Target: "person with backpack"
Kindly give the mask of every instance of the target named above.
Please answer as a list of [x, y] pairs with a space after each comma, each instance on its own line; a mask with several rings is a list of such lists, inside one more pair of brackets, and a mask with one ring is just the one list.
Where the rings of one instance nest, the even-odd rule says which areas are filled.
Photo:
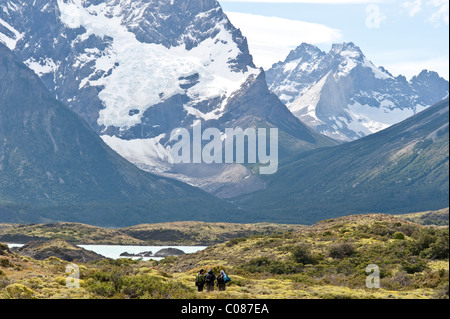
[[198, 289], [198, 292], [202, 292], [204, 288], [205, 282], [205, 278], [204, 271], [205, 273], [204, 269], [201, 269], [199, 273], [198, 273], [196, 277], [196, 281], [195, 283]]
[[231, 281], [231, 280], [228, 276], [224, 271], [225, 270], [221, 270], [220, 274], [217, 277], [217, 284], [219, 291], [225, 291], [226, 289], [226, 284]]
[[214, 284], [216, 277], [212, 269], [211, 268], [205, 276], [206, 289], [208, 293], [214, 291]]

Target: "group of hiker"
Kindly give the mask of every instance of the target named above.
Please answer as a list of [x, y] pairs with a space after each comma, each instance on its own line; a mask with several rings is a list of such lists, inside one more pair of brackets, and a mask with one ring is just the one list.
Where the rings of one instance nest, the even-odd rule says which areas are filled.
[[201, 269], [199, 273], [197, 274], [196, 279], [196, 285], [199, 292], [203, 291], [205, 284], [206, 286], [206, 292], [210, 292], [214, 291], [215, 283], [217, 280], [217, 286], [219, 291], [225, 291], [227, 282], [228, 283], [232, 281], [227, 274], [222, 269], [218, 276], [216, 276], [211, 268], [205, 275], [205, 270]]

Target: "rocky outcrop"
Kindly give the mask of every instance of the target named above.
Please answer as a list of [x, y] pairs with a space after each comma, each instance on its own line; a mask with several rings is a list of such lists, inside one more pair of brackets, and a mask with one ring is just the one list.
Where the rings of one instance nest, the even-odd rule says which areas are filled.
[[26, 244], [17, 251], [18, 255], [27, 256], [39, 260], [43, 260], [52, 257], [56, 257], [63, 260], [71, 262], [84, 262], [96, 261], [101, 260], [107, 258], [103, 256], [96, 253], [70, 244], [62, 240], [53, 240], [51, 241], [36, 241], [30, 242]]
[[185, 253], [185, 252], [179, 249], [173, 248], [165, 248], [167, 249], [162, 249], [157, 252], [152, 256], [155, 257], [162, 257], [177, 256], [184, 255]]
[[160, 250], [154, 254], [150, 251], [146, 252], [141, 252], [136, 254], [132, 253], [125, 252], [120, 254], [121, 257], [136, 257], [140, 258], [157, 257], [163, 257], [163, 258], [171, 256], [178, 256], [183, 255], [186, 253], [185, 252], [179, 249], [173, 248], [166, 248]]
[[120, 257], [141, 257], [139, 258], [152, 257], [153, 255], [154, 254], [150, 251], [146, 252], [141, 252], [137, 254], [130, 253], [126, 252], [120, 254]]
[[6, 244], [0, 243], [0, 256], [6, 256], [11, 254], [11, 252]]

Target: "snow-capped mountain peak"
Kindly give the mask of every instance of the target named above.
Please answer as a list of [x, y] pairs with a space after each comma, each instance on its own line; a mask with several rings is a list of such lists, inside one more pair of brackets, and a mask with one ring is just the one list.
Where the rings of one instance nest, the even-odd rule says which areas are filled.
[[409, 82], [402, 76], [395, 78], [384, 67], [377, 67], [366, 57], [357, 45], [350, 43], [334, 44], [328, 54], [313, 46], [304, 44], [292, 51], [285, 61], [274, 64], [272, 68], [267, 71], [267, 80], [270, 88], [288, 107], [298, 118], [321, 133], [337, 139], [347, 141], [357, 139], [384, 129], [405, 119], [448, 96], [448, 82], [441, 78], [437, 73], [425, 71], [415, 77]]
[[299, 59], [303, 59], [306, 61], [310, 61], [324, 55], [325, 53], [315, 46], [307, 44], [308, 43], [302, 43], [300, 46], [290, 52], [285, 61], [286, 62], [291, 62]]
[[[95, 58], [95, 65], [90, 74], [80, 80], [80, 90], [87, 86], [104, 88], [98, 95], [105, 108], [99, 111], [98, 125], [103, 128], [114, 127], [125, 129], [141, 123], [142, 117], [147, 109], [176, 95], [186, 95], [191, 99], [186, 111], [196, 113], [196, 104], [206, 100], [226, 97], [238, 89], [250, 74], [254, 74], [260, 71], [249, 66], [246, 70], [237, 68], [235, 61], [242, 52], [233, 40], [232, 35], [226, 28], [228, 21], [224, 18], [215, 25], [214, 36], [194, 45], [187, 45], [183, 39], [194, 35], [188, 30], [181, 35], [178, 43], [149, 43], [139, 41], [134, 31], [142, 29], [142, 15], [148, 7], [149, 3], [138, 2], [133, 6], [134, 10], [130, 15], [131, 1], [126, 1], [119, 6], [115, 6], [113, 1], [102, 2], [97, 5], [84, 3], [80, 0], [73, 0], [69, 2], [58, 0], [62, 22], [71, 29], [85, 28], [86, 32], [78, 36], [74, 41], [79, 44], [91, 37], [111, 38], [105, 50], [87, 49], [77, 57], [77, 65], [81, 68], [90, 60]], [[199, 18], [208, 16], [212, 11], [217, 12], [218, 8], [197, 14], [193, 19], [192, 29]], [[111, 71], [112, 74], [91, 80], [92, 75]], [[202, 116], [209, 118], [220, 117], [220, 113], [214, 111]], [[127, 94], [116, 94], [124, 90]], [[168, 15], [163, 21], [169, 19]], [[190, 82], [190, 78], [196, 80]]]
[[[180, 0], [147, 1], [115, 0], [37, 0], [32, 3], [20, 0], [10, 0], [0, 5], [1, 39], [23, 59], [27, 65], [42, 77], [47, 87], [88, 121], [95, 130], [104, 132], [117, 131], [123, 133], [132, 127], [141, 123], [145, 113], [151, 107], [164, 103], [177, 95], [185, 95], [189, 100], [185, 105], [185, 112], [199, 114], [207, 118], [216, 118], [220, 116], [224, 101], [250, 76], [261, 72], [253, 64], [246, 42], [240, 31], [233, 27], [217, 2], [213, 0], [184, 1]], [[208, 112], [197, 106], [211, 100], [215, 102]], [[151, 132], [150, 136], [159, 136], [162, 132]]]
[[359, 47], [357, 47], [354, 43], [351, 42], [347, 43], [333, 44], [332, 47], [330, 51], [330, 55], [335, 56], [340, 56], [344, 58], [351, 58], [357, 60], [362, 60], [364, 57], [364, 55]]

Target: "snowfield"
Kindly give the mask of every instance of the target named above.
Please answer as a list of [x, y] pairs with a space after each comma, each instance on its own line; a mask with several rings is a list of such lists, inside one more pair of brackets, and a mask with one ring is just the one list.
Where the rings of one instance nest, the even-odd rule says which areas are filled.
[[[87, 85], [104, 87], [99, 96], [105, 107], [100, 113], [98, 121], [99, 125], [127, 128], [140, 123], [143, 113], [150, 107], [177, 94], [187, 94], [192, 102], [185, 107], [188, 113], [206, 119], [218, 119], [221, 115], [221, 109], [205, 114], [195, 108], [195, 103], [218, 97], [223, 98], [224, 106], [228, 97], [241, 86], [250, 75], [259, 74], [259, 69], [251, 68], [246, 72], [237, 72], [230, 67], [229, 62], [237, 57], [241, 52], [224, 25], [227, 21], [223, 21], [216, 27], [220, 30], [214, 38], [209, 38], [190, 50], [186, 50], [184, 45], [168, 48], [160, 44], [144, 43], [137, 40], [135, 34], [129, 31], [125, 25], [120, 6], [110, 6], [106, 3], [84, 7], [81, 0], [72, 0], [68, 2], [58, 0], [62, 22], [71, 28], [85, 27], [86, 32], [77, 39], [82, 42], [92, 34], [102, 38], [106, 36], [113, 38], [111, 45], [105, 52], [87, 52], [79, 57], [80, 67], [91, 60], [95, 60], [96, 71], [100, 70], [112, 73], [94, 81], [88, 82], [90, 75], [81, 81], [80, 87]], [[198, 76], [198, 83], [187, 89], [181, 88], [185, 77]], [[134, 114], [130, 116], [132, 110], [139, 110]]]

